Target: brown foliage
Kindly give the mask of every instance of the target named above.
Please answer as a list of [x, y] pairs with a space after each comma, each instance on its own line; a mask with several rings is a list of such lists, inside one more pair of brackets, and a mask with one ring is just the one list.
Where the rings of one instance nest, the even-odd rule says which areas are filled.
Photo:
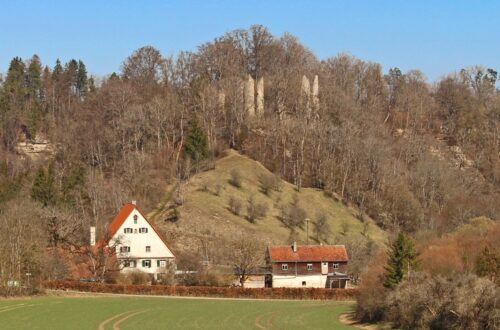
[[63, 281], [50, 281], [43, 283], [44, 288], [60, 290], [75, 290], [85, 292], [96, 292], [109, 293], [132, 294], [158, 295], [208, 297], [245, 298], [278, 299], [296, 299], [333, 300], [352, 300], [357, 291], [356, 289], [350, 289], [296, 288], [262, 288], [218, 287], [196, 286], [175, 286], [153, 285], [131, 285], [109, 284]]

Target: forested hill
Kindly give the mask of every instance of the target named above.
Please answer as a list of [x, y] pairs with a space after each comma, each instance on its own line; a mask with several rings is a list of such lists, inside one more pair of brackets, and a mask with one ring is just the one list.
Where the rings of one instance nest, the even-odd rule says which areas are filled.
[[[35, 55], [29, 59], [14, 58], [2, 80], [0, 91], [0, 207], [3, 217], [22, 205], [27, 213], [42, 214], [48, 210], [54, 214], [50, 244], [58, 244], [57, 240], [86, 240], [88, 224], [96, 224], [101, 230], [124, 201], [134, 199], [146, 210], [152, 210], [165, 194], [164, 187], [208, 169], [225, 149], [232, 148], [260, 162], [269, 170], [298, 188], [311, 187], [337, 194], [346, 202], [358, 207], [385, 229], [412, 232], [423, 230], [446, 232], [477, 216], [500, 219], [500, 92], [496, 89], [497, 71], [479, 66], [467, 67], [432, 84], [417, 70], [401, 72], [397, 67], [382, 73], [381, 66], [342, 53], [321, 61], [292, 35], [274, 36], [263, 26], [253, 26], [247, 30], [235, 30], [202, 45], [194, 52], [183, 52], [167, 58], [150, 45], [139, 49], [125, 59], [120, 71], [98, 80], [88, 73], [82, 60], [45, 64]], [[55, 236], [53, 226], [64, 228]]]

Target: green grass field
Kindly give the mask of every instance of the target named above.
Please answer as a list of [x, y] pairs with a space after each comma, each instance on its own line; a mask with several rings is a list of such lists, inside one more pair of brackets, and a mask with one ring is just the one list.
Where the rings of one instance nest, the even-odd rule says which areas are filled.
[[100, 330], [113, 329], [225, 329], [355, 329], [338, 322], [339, 314], [351, 311], [353, 302], [319, 301], [282, 301], [199, 299], [154, 297], [94, 296], [71, 297], [51, 297], [47, 296], [28, 299], [0, 299], [0, 329], [55, 329], [96, 329]]

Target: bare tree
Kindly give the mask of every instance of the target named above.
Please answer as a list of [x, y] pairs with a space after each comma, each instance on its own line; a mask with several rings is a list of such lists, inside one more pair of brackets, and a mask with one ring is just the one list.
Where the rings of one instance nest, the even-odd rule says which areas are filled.
[[228, 261], [232, 266], [235, 274], [238, 278], [242, 288], [248, 278], [263, 262], [263, 257], [262, 244], [256, 237], [245, 235], [241, 235], [238, 239], [234, 240], [228, 250]]

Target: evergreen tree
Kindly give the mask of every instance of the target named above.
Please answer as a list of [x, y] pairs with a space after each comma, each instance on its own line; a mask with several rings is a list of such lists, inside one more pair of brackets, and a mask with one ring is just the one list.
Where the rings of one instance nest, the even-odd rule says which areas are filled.
[[78, 63], [75, 59], [71, 59], [68, 63], [66, 63], [64, 72], [65, 78], [65, 80], [71, 92], [71, 93], [76, 94], [77, 92], [78, 69]]
[[55, 82], [59, 82], [61, 79], [63, 71], [63, 68], [59, 59], [58, 60], [57, 58], [56, 63], [52, 72], [52, 78]]
[[76, 86], [77, 92], [79, 96], [83, 96], [87, 93], [88, 87], [88, 80], [86, 67], [83, 61], [79, 60], [78, 62], [77, 77]]
[[482, 253], [478, 258], [476, 262], [476, 272], [478, 276], [487, 277], [494, 282], [500, 282], [500, 255], [497, 253], [491, 252], [489, 248], [486, 246]]
[[184, 145], [184, 155], [192, 160], [192, 161], [197, 162], [206, 158], [209, 154], [208, 150], [208, 146], [207, 139], [202, 129], [199, 125], [197, 119], [192, 119], [189, 124], [189, 129], [186, 141]]
[[24, 63], [20, 57], [16, 57], [11, 60], [3, 88], [3, 96], [7, 105], [10, 110], [22, 110], [24, 104], [26, 93], [26, 86], [25, 67]]
[[29, 109], [29, 116], [28, 121], [26, 125], [28, 129], [28, 135], [31, 137], [35, 136], [43, 116], [43, 111], [41, 103], [42, 97], [42, 67], [40, 59], [37, 55], [32, 55], [34, 56], [30, 59], [27, 71], [27, 90], [29, 98], [28, 111]]
[[41, 99], [42, 81], [41, 83], [42, 67], [41, 62], [39, 57], [35, 53], [29, 62], [27, 74], [27, 87], [30, 99], [37, 101]]
[[384, 284], [385, 287], [392, 288], [402, 281], [404, 277], [409, 277], [412, 271], [418, 267], [418, 262], [417, 260], [418, 254], [411, 239], [403, 233], [399, 233], [398, 237], [392, 245], [389, 254], [389, 259], [385, 269], [386, 270]]
[[54, 175], [52, 166], [49, 166], [47, 173], [44, 168], [40, 167], [37, 172], [35, 178], [32, 188], [31, 193], [31, 197], [35, 200], [43, 204], [44, 207], [55, 203], [56, 199], [56, 195]]
[[68, 174], [62, 177], [61, 184], [61, 201], [69, 205], [75, 205], [76, 201], [76, 196], [81, 193], [82, 193], [82, 189], [85, 183], [85, 169], [81, 166], [76, 166], [70, 170]]

